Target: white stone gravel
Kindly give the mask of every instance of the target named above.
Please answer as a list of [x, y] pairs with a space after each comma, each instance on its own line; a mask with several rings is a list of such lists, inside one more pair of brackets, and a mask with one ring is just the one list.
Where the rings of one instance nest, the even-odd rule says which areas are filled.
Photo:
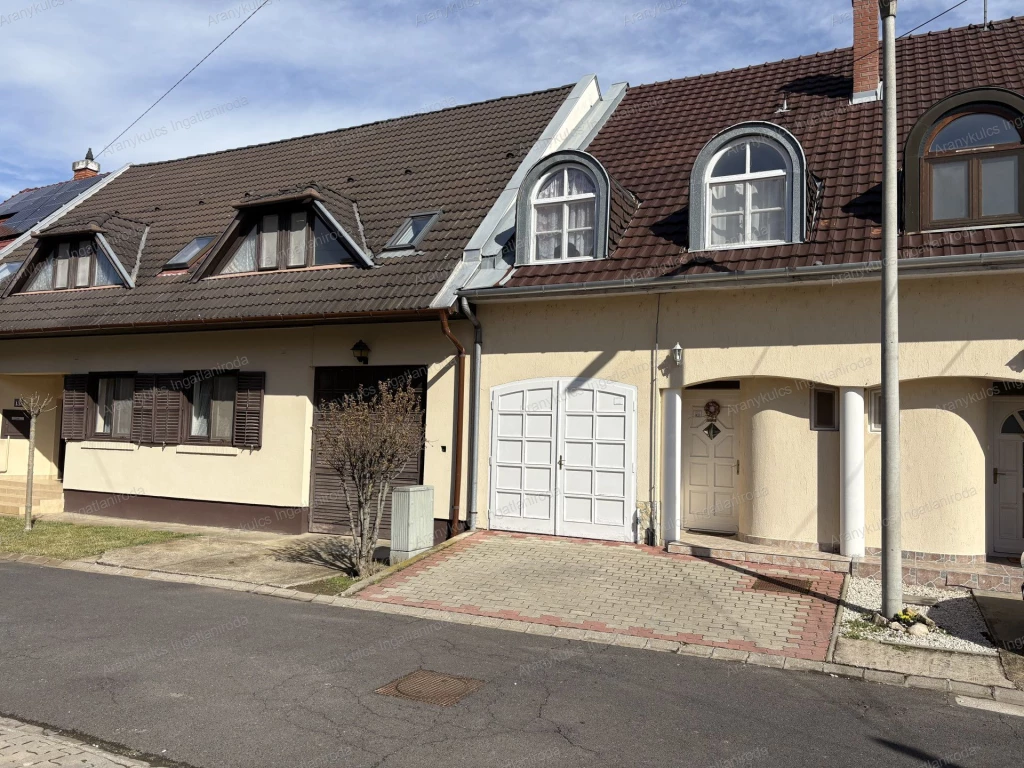
[[[987, 628], [970, 590], [904, 585], [904, 595], [936, 598], [940, 601], [934, 606], [906, 605], [935, 621], [937, 628], [924, 636], [918, 637], [888, 629], [873, 628], [862, 632], [863, 636], [884, 642], [938, 649], [994, 655], [999, 652], [985, 636]], [[849, 577], [845, 603], [842, 609], [841, 628], [844, 635], [848, 635], [852, 628], [850, 624], [859, 618], [870, 623], [873, 613], [881, 609], [881, 581], [873, 579]]]

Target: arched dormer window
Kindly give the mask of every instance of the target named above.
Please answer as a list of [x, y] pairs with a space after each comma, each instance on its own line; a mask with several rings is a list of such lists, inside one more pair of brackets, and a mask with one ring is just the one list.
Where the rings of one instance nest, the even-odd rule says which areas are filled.
[[906, 200], [905, 211], [906, 230], [914, 231], [1000, 225], [1024, 221], [1024, 99], [1014, 93], [997, 89], [976, 89], [950, 97], [928, 110], [909, 135], [905, 155]]
[[606, 258], [608, 251], [609, 193], [610, 181], [602, 166], [591, 156], [583, 152], [568, 150], [550, 155], [539, 162], [525, 178], [517, 203], [516, 242], [516, 263], [520, 265], [557, 263], [567, 261]]
[[805, 235], [806, 177], [804, 154], [797, 140], [786, 130], [767, 122], [738, 125], [715, 137], [700, 153], [691, 175], [690, 208], [690, 251], [770, 245], [802, 241]]

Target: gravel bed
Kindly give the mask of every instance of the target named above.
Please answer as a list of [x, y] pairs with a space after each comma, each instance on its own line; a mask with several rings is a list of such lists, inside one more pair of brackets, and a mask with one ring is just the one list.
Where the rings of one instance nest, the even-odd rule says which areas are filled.
[[[990, 655], [997, 655], [998, 651], [986, 637], [987, 627], [970, 591], [964, 589], [940, 588], [904, 585], [904, 595], [935, 598], [940, 601], [934, 606], [907, 605], [935, 622], [938, 628], [920, 637], [870, 625], [873, 613], [881, 610], [881, 581], [873, 579], [849, 577], [845, 604], [842, 609], [841, 626], [842, 634], [897, 644]], [[861, 622], [865, 622], [871, 626], [864, 627]]]

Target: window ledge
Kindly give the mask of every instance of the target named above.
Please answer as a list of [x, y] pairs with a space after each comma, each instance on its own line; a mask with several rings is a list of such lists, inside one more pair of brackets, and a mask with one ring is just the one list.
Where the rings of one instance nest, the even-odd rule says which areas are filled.
[[176, 453], [180, 454], [203, 455], [236, 456], [242, 454], [242, 449], [231, 446], [223, 445], [179, 444], [176, 448]]
[[138, 446], [133, 443], [121, 441], [102, 441], [96, 440], [88, 441], [81, 442], [82, 449], [97, 450], [124, 451], [136, 451]]

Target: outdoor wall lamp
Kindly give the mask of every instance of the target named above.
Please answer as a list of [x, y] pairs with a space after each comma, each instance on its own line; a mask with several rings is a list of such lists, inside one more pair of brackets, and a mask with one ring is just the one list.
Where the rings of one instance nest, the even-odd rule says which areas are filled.
[[353, 355], [358, 362], [365, 365], [368, 364], [370, 351], [370, 347], [363, 341], [359, 340], [352, 348]]
[[681, 366], [683, 350], [680, 344], [677, 342], [671, 350], [672, 358], [676, 366]]

